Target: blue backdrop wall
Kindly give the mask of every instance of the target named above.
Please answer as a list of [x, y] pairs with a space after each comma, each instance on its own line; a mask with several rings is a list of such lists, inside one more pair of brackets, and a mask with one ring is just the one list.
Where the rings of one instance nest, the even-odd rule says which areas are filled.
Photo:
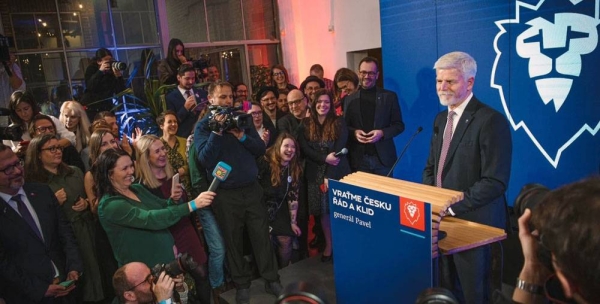
[[408, 151], [395, 170], [394, 177], [419, 182], [428, 154], [434, 116], [445, 108], [439, 104], [435, 88], [435, 71], [431, 68], [438, 57], [452, 51], [463, 51], [472, 55], [479, 64], [473, 93], [481, 100], [505, 115], [512, 127], [513, 150], [511, 179], [508, 194], [510, 205], [525, 183], [538, 182], [552, 188], [598, 173], [600, 168], [600, 82], [597, 76], [600, 65], [600, 46], [598, 42], [599, 0], [494, 1], [468, 0], [380, 0], [383, 66], [385, 73], [384, 88], [397, 92], [406, 126], [406, 131], [395, 139], [399, 152], [420, 125], [425, 130], [416, 137]]

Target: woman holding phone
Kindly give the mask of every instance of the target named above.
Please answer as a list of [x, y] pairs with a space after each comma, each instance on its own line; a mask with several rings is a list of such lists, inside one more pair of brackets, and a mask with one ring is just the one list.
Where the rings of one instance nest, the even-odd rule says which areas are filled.
[[[177, 198], [172, 196], [173, 191], [181, 188], [179, 181], [179, 173], [175, 173], [168, 161], [166, 149], [162, 141], [156, 135], [144, 135], [137, 140], [136, 145], [136, 156], [137, 162], [135, 175], [138, 182], [146, 188], [149, 192], [162, 199]], [[202, 272], [192, 273], [196, 287], [196, 295], [202, 303], [210, 303], [210, 298], [211, 288], [206, 276], [207, 257], [204, 248], [195, 228], [189, 216], [184, 216], [176, 223], [168, 228], [172, 234], [177, 252], [190, 254], [196, 262], [202, 268]], [[176, 204], [181, 201], [188, 201], [184, 192], [179, 200], [173, 200]]]

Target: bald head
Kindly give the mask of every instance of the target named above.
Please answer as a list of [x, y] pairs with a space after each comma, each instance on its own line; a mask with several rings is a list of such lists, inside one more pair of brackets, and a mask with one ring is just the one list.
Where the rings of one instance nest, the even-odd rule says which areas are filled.
[[151, 303], [152, 297], [151, 284], [144, 284], [143, 282], [147, 279], [151, 272], [149, 268], [144, 263], [136, 262], [131, 262], [118, 269], [113, 276], [113, 285], [115, 292], [121, 303]]
[[292, 113], [297, 119], [301, 119], [306, 116], [307, 106], [308, 106], [307, 99], [302, 91], [297, 89], [293, 89], [295, 90], [290, 91], [287, 96], [287, 100], [289, 108], [290, 113]]

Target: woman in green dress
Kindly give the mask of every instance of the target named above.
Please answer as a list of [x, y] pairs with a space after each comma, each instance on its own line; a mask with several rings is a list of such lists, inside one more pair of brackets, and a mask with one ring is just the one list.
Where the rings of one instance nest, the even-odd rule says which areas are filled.
[[47, 184], [55, 194], [63, 212], [70, 222], [81, 253], [84, 264], [84, 274], [78, 286], [82, 296], [81, 300], [87, 302], [97, 302], [105, 299], [106, 292], [103, 288], [100, 279], [101, 274], [94, 242], [95, 230], [92, 214], [88, 208], [83, 181], [83, 174], [79, 168], [65, 164], [62, 160], [62, 149], [56, 136], [51, 134], [43, 134], [32, 139], [26, 152], [25, 169], [25, 178], [27, 182], [35, 182]]

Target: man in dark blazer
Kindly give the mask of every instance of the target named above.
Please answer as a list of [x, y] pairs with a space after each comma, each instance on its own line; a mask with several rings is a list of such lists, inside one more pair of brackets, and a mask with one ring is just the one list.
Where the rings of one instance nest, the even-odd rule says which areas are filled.
[[184, 64], [179, 67], [177, 78], [178, 82], [177, 88], [168, 93], [165, 97], [166, 101], [167, 109], [172, 110], [177, 113], [177, 117], [179, 121], [177, 136], [186, 138], [192, 133], [201, 111], [202, 111], [207, 104], [207, 93], [203, 90], [197, 89], [193, 87], [196, 79], [196, 72], [192, 65]]
[[387, 175], [396, 160], [396, 150], [393, 138], [403, 132], [405, 127], [403, 121], [396, 93], [375, 86], [379, 75], [377, 58], [366, 57], [361, 60], [359, 66], [360, 90], [346, 97], [344, 101], [344, 116], [348, 127], [349, 135], [348, 145], [350, 165], [353, 172], [360, 171], [383, 175]]
[[79, 252], [70, 224], [64, 216], [54, 194], [47, 185], [31, 183], [25, 184], [22, 163], [8, 146], [0, 144], [0, 297], [5, 299], [7, 304], [18, 303], [61, 303], [72, 297], [70, 293], [76, 285], [67, 288], [58, 284], [66, 280], [78, 280], [83, 267]]
[[[435, 64], [436, 74], [436, 87], [441, 104], [449, 108], [438, 114], [435, 120], [429, 155], [423, 174], [423, 183], [426, 184], [464, 192], [464, 199], [447, 209], [446, 216], [452, 216], [471, 221], [504, 229], [506, 225], [506, 202], [504, 194], [508, 186], [511, 167], [512, 141], [508, 122], [502, 114], [482, 103], [474, 97], [472, 92], [477, 66], [473, 58], [464, 52], [452, 52], [441, 57]], [[490, 287], [491, 259], [490, 246], [484, 246], [447, 257], [441, 258], [441, 286], [451, 289], [465, 303], [490, 303]]]

